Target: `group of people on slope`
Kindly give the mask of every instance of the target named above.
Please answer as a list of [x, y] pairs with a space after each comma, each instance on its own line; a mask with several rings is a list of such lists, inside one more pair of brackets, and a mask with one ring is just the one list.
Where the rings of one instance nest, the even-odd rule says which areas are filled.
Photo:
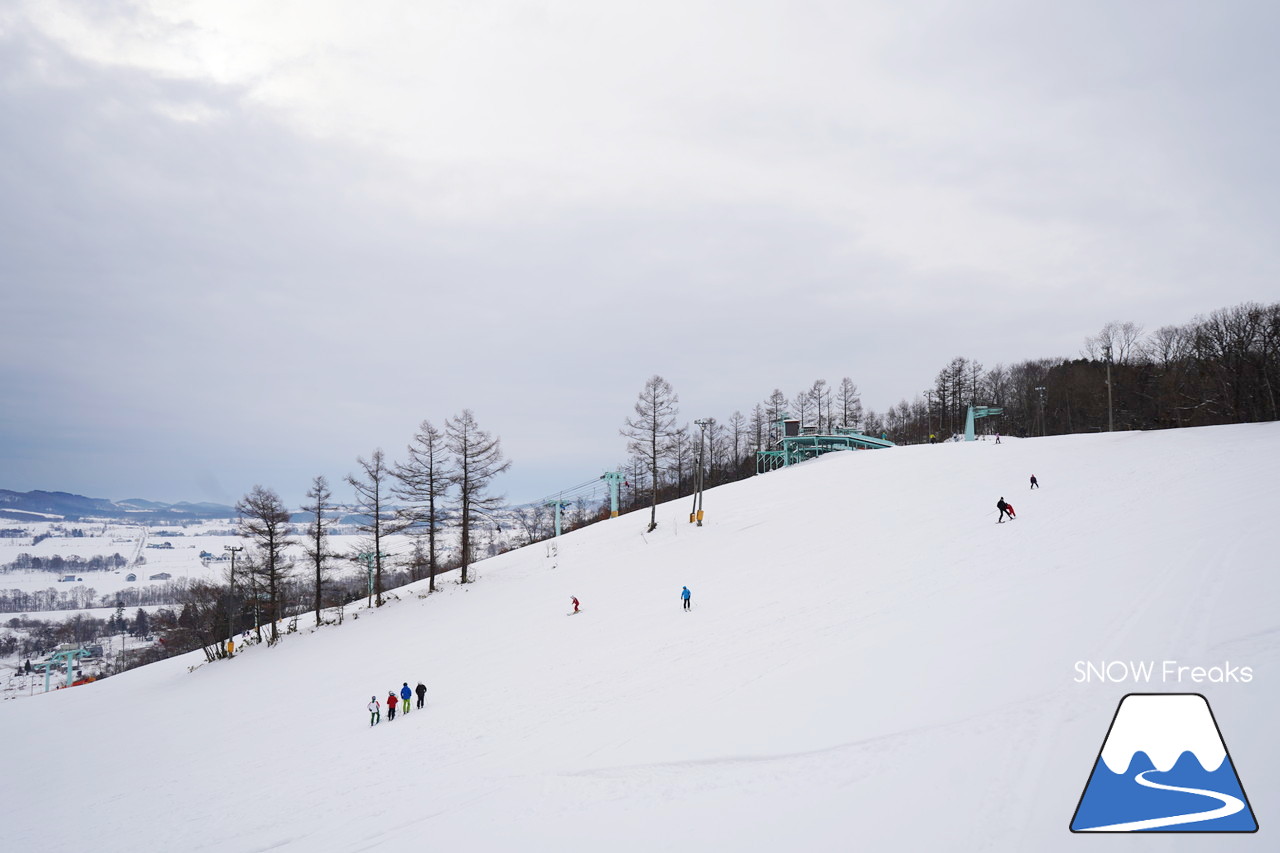
[[[415, 691], [405, 682], [399, 692], [399, 697], [394, 690], [389, 691], [386, 701], [388, 721], [395, 719], [398, 704], [403, 703], [402, 714], [407, 715], [410, 710], [410, 703]], [[375, 725], [379, 723], [381, 706], [376, 696], [372, 696], [367, 708], [371, 714], [370, 725]], [[417, 703], [417, 708], [421, 710], [424, 706], [427, 689], [423, 683], [419, 682], [416, 687]]]
[[[1016, 519], [1016, 514], [1012, 505], [1002, 496], [998, 501], [996, 506], [1000, 514], [997, 523], [1003, 523], [1006, 515], [1012, 520]], [[1039, 485], [1036, 477], [1033, 473], [1030, 477], [1030, 489], [1038, 489]]]
[[[691, 593], [688, 587], [684, 586], [680, 595], [683, 609], [687, 611], [691, 609]], [[576, 596], [571, 596], [571, 602], [573, 606], [573, 610], [570, 615], [580, 612], [580, 603]]]

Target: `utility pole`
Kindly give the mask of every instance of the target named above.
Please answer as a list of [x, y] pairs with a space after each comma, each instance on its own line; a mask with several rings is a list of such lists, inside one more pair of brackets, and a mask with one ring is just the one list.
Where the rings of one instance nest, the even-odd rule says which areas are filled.
[[1045, 407], [1045, 398], [1046, 390], [1045, 386], [1038, 386], [1034, 388], [1038, 395], [1038, 401], [1039, 417], [1042, 437], [1046, 436], [1046, 427], [1044, 411]]
[[924, 394], [926, 401], [926, 432], [931, 439], [933, 435], [931, 423], [932, 393], [932, 390], [925, 390]]
[[243, 550], [243, 546], [224, 546], [224, 551], [229, 552], [231, 557], [228, 611], [228, 639], [234, 639], [234, 596], [235, 562], [237, 553]]
[[1110, 344], [1105, 344], [1104, 350], [1106, 361], [1106, 382], [1108, 398], [1108, 432], [1113, 431], [1112, 387], [1111, 376], [1112, 349]]
[[695, 419], [695, 424], [700, 427], [700, 433], [695, 497], [694, 512], [691, 516], [691, 520], [696, 520], [697, 526], [702, 526], [703, 520], [703, 512], [702, 507], [704, 479], [704, 449], [706, 441], [706, 430], [715, 423], [714, 418], [705, 418], [703, 419]]

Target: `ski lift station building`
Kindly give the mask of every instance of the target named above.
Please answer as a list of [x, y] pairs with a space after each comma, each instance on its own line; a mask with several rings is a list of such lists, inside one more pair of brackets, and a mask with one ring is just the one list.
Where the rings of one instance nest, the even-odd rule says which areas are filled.
[[773, 449], [757, 451], [757, 475], [819, 456], [829, 452], [848, 450], [881, 449], [897, 446], [886, 437], [875, 438], [848, 427], [836, 427], [827, 433], [819, 433], [817, 427], [803, 426], [799, 420], [784, 413], [779, 420], [779, 437]]

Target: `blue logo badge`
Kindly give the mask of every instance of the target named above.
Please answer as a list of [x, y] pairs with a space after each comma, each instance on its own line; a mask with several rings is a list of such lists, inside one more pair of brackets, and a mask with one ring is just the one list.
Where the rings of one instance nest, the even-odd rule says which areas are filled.
[[1134, 694], [1122, 698], [1069, 827], [1074, 832], [1255, 832], [1259, 828], [1206, 698], [1199, 694]]

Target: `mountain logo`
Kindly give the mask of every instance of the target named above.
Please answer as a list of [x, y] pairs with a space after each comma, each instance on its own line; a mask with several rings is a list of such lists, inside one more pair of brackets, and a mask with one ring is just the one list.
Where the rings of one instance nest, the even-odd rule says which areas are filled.
[[1206, 698], [1200, 694], [1132, 694], [1122, 697], [1069, 827], [1074, 832], [1257, 832], [1258, 825]]

